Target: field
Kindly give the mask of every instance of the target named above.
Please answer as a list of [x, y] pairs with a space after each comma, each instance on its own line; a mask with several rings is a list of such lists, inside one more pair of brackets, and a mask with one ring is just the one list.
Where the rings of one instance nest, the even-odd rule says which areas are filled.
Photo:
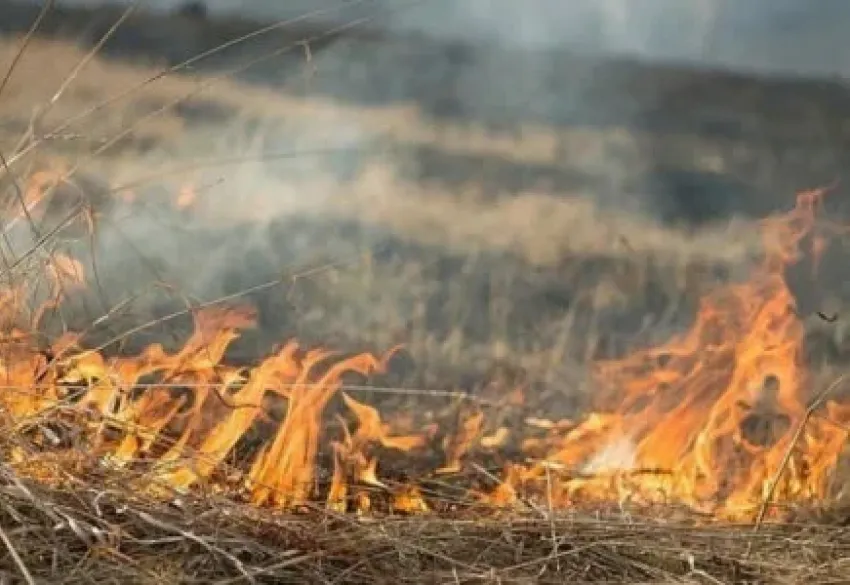
[[843, 383], [848, 354], [843, 311], [846, 301], [842, 171], [846, 167], [848, 88], [843, 82], [770, 79], [561, 53], [527, 53], [388, 35], [369, 14], [334, 33], [307, 21], [270, 29], [186, 66], [185, 60], [260, 29], [261, 24], [52, 9], [30, 35], [37, 9], [7, 2], [0, 10], [0, 62], [11, 72], [0, 90], [3, 209], [3, 415], [0, 535], [7, 552], [0, 561], [6, 582], [238, 583], [838, 582], [847, 571], [845, 442], [850, 420]]

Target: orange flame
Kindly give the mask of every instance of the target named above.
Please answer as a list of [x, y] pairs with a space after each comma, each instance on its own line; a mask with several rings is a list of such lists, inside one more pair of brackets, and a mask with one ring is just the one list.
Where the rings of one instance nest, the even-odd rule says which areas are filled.
[[[437, 431], [433, 424], [413, 433], [340, 389], [347, 374], [366, 376], [383, 371], [394, 350], [380, 357], [365, 353], [341, 359], [322, 349], [303, 352], [293, 340], [252, 368], [242, 369], [225, 364], [227, 350], [243, 329], [254, 326], [256, 313], [249, 307], [210, 307], [194, 313], [194, 333], [175, 354], [154, 343], [136, 357], [112, 357], [82, 349], [79, 336], [66, 333], [45, 353], [23, 332], [8, 326], [1, 339], [0, 372], [9, 385], [34, 391], [0, 393], [0, 408], [14, 423], [60, 410], [84, 417], [91, 452], [121, 467], [143, 460], [154, 463], [158, 483], [180, 490], [210, 488], [241, 494], [254, 505], [290, 508], [308, 504], [323, 496], [330, 509], [369, 511], [376, 490], [386, 493], [391, 511], [417, 514], [432, 509], [419, 487], [408, 481], [396, 486], [381, 475], [380, 456], [390, 450], [407, 458], [433, 461], [433, 475], [457, 474], [483, 449], [493, 453], [513, 443], [524, 451], [523, 460], [502, 456], [503, 472], [489, 491], [469, 492], [494, 505], [511, 505], [527, 495], [545, 495], [549, 505], [562, 507], [601, 502], [680, 503], [721, 516], [749, 516], [770, 491], [779, 502], [806, 503], [827, 498], [831, 475], [846, 444], [850, 405], [828, 400], [814, 418], [809, 411], [812, 381], [803, 358], [804, 331], [783, 274], [787, 265], [801, 259], [804, 239], [809, 236], [815, 263], [822, 256], [831, 226], [816, 230], [815, 216], [822, 191], [801, 193], [794, 211], [763, 221], [765, 257], [747, 282], [719, 288], [702, 301], [692, 329], [660, 346], [593, 365], [599, 393], [596, 409], [578, 421], [526, 418], [527, 426], [543, 434], [522, 439], [520, 431], [489, 420], [485, 408], [464, 408], [458, 425], [442, 439], [442, 466], [428, 452]], [[82, 264], [68, 257], [55, 255], [47, 269], [52, 286], [46, 307], [56, 307], [66, 290], [84, 283]], [[0, 290], [0, 312], [5, 322], [21, 308], [21, 290]], [[331, 402], [335, 397], [352, 421], [336, 413], [340, 431], [332, 437], [325, 423]], [[323, 455], [332, 458], [332, 475], [325, 490], [319, 468]], [[524, 398], [514, 388], [503, 404], [518, 409]], [[245, 464], [240, 473], [222, 474], [233, 457]], [[28, 459], [18, 458], [16, 468], [26, 473]]]
[[197, 189], [193, 185], [187, 184], [180, 188], [176, 201], [175, 202], [178, 209], [186, 209], [192, 206], [196, 202], [198, 195]]
[[[546, 458], [577, 473], [591, 473], [593, 477], [563, 481], [557, 488], [562, 502], [624, 498], [652, 503], [681, 502], [722, 515], [746, 515], [762, 500], [790, 448], [793, 456], [777, 487], [778, 498], [787, 501], [809, 501], [827, 497], [828, 477], [848, 436], [845, 430], [820, 418], [810, 421], [801, 442], [791, 445], [795, 429], [803, 423], [810, 397], [810, 382], [803, 359], [804, 328], [795, 313], [795, 301], [783, 278], [784, 267], [800, 257], [800, 241], [814, 228], [815, 210], [823, 192], [815, 191], [800, 194], [796, 208], [787, 215], [764, 221], [766, 259], [748, 282], [722, 288], [702, 301], [694, 326], [686, 333], [659, 347], [635, 353], [623, 359], [598, 363], [595, 374], [604, 398], [600, 410], [569, 431], [551, 438], [552, 453]], [[526, 469], [526, 478], [542, 476], [544, 465]]]

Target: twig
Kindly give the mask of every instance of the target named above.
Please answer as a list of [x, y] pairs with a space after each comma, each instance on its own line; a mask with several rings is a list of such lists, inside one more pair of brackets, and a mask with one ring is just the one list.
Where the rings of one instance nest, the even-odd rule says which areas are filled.
[[16, 566], [27, 583], [29, 585], [36, 585], [36, 583], [28, 569], [11, 541], [2, 526], [0, 524], [0, 538], [8, 550]]
[[805, 431], [808, 422], [816, 410], [822, 406], [825, 401], [847, 378], [850, 374], [842, 374], [827, 387], [816, 395], [797, 427], [778, 468], [769, 483], [767, 491], [761, 503], [753, 528], [754, 533], [760, 529], [772, 500], [779, 481], [789, 463], [790, 459], [797, 444]]
[[110, 38], [114, 35], [121, 26], [135, 11], [138, 5], [139, 0], [134, 0], [123, 12], [120, 16], [101, 37], [90, 50], [77, 64], [71, 72], [65, 78], [59, 88], [48, 102], [48, 108], [54, 105], [61, 97], [70, 85], [91, 60], [95, 58], [99, 52]]
[[28, 46], [46, 15], [54, 6], [56, 0], [47, 0], [42, 7], [23, 39], [16, 53], [3, 78], [0, 82], [0, 96], [7, 86], [16, 68], [23, 56]]
[[157, 528], [177, 534], [196, 543], [211, 552], [222, 556], [232, 563], [235, 568], [240, 572], [249, 583], [256, 583], [255, 579], [246, 569], [243, 563], [230, 553], [208, 542], [192, 532], [184, 530], [178, 527], [157, 519], [146, 512], [134, 512], [139, 518]]

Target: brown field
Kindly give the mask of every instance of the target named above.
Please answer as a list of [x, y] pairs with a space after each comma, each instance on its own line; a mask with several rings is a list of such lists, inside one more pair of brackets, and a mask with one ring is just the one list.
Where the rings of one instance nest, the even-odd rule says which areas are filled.
[[[184, 60], [259, 28], [254, 22], [222, 23], [139, 14], [124, 22], [101, 49], [92, 47], [120, 13], [54, 9], [31, 38], [26, 34], [35, 10], [9, 2], [0, 8], [0, 66], [12, 71], [0, 94], [0, 149], [4, 215], [3, 274], [10, 286], [33, 282], [20, 317], [3, 317], [4, 336], [48, 296], [50, 259], [63, 253], [78, 258], [88, 286], [70, 293], [38, 323], [37, 347], [49, 357], [61, 332], [83, 331], [81, 345], [118, 360], [154, 342], [176, 352], [193, 328], [192, 309], [224, 299], [248, 303], [258, 311], [256, 323], [228, 348], [222, 363], [254, 367], [279, 344], [296, 337], [304, 346], [379, 354], [400, 343], [405, 348], [364, 385], [345, 386], [346, 394], [390, 412], [442, 426], [443, 445], [416, 462], [387, 456], [378, 475], [394, 489], [418, 482], [435, 514], [410, 517], [382, 509], [373, 517], [305, 504], [299, 514], [248, 505], [245, 493], [228, 494], [219, 475], [166, 503], [145, 488], [125, 489], [152, 479], [137, 467], [107, 471], [77, 446], [54, 459], [33, 428], [66, 440], [68, 421], [38, 412], [16, 423], [4, 402], [0, 499], [0, 580], [19, 582], [212, 583], [540, 583], [547, 582], [756, 583], [839, 582], [847, 569], [845, 490], [831, 483], [831, 501], [796, 507], [785, 523], [719, 527], [673, 505], [650, 510], [613, 500], [590, 511], [522, 497], [512, 512], [467, 506], [464, 483], [506, 485], [500, 470], [521, 448], [483, 455], [446, 480], [430, 471], [462, 427], [465, 401], [490, 404], [485, 430], [518, 429], [531, 419], [573, 419], [592, 407], [601, 392], [591, 364], [667, 340], [692, 326], [697, 305], [712, 289], [759, 275], [762, 217], [793, 208], [797, 191], [835, 184], [824, 204], [830, 220], [846, 216], [841, 180], [850, 141], [850, 87], [839, 81], [782, 80], [554, 53], [525, 53], [391, 36], [370, 21], [335, 35], [307, 23], [274, 29], [184, 68]], [[842, 231], [826, 250], [817, 273], [793, 266], [785, 274], [805, 338], [807, 393], [813, 397], [847, 368], [843, 307], [849, 299]], [[49, 199], [26, 218], [18, 211], [37, 175], [60, 179]], [[320, 451], [316, 483], [328, 484], [334, 454]], [[510, 387], [524, 390], [522, 407], [500, 401]], [[261, 425], [235, 451], [274, 432]], [[285, 407], [274, 403], [268, 415], [279, 422]], [[843, 459], [833, 464], [841, 485]]]

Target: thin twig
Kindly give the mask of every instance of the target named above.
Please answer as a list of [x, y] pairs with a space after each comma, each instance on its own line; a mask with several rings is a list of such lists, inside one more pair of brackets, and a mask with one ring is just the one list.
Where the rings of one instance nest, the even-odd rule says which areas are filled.
[[0, 538], [9, 552], [16, 566], [27, 583], [29, 585], [37, 585], [29, 570], [25, 564], [11, 541], [2, 526], [0, 524]]
[[5, 74], [0, 82], [0, 95], [1, 97], [30, 43], [47, 14], [51, 11], [55, 4], [55, 0], [47, 0], [43, 5], [37, 16], [24, 36], [19, 47], [14, 56]]
[[202, 546], [211, 552], [218, 554], [227, 559], [244, 577], [248, 582], [254, 584], [256, 581], [253, 576], [249, 573], [243, 563], [233, 555], [217, 546], [211, 544], [204, 539], [191, 532], [172, 525], [161, 520], [155, 518], [146, 512], [136, 512], [137, 516], [144, 521], [161, 529], [177, 534]]
[[797, 444], [805, 431], [808, 422], [813, 415], [833, 392], [844, 383], [850, 374], [842, 374], [827, 387], [817, 394], [805, 412], [804, 416], [799, 423], [782, 459], [779, 466], [768, 484], [767, 490], [760, 506], [753, 528], [753, 532], [758, 532], [763, 522], [781, 477], [789, 463]]
[[[200, 53], [176, 65], [167, 68], [113, 96], [75, 115], [68, 118], [45, 134], [45, 138], [64, 132], [73, 125], [101, 111], [163, 78], [190, 68], [195, 64], [200, 61], [246, 41], [312, 17], [330, 13], [340, 9], [335, 8], [318, 9], [291, 19], [283, 20], [261, 28], [216, 46]], [[31, 144], [16, 154], [15, 160], [26, 155], [40, 144], [44, 138], [33, 140]], [[295, 44], [273, 53], [269, 58], [285, 53], [300, 45]], [[229, 74], [237, 73], [252, 66], [255, 61], [251, 61], [246, 65], [231, 70]], [[352, 5], [363, 3], [367, 0], [355, 0]], [[167, 104], [166, 109], [172, 107], [175, 103]], [[228, 76], [226, 75], [215, 79], [219, 80]], [[177, 103], [190, 96], [184, 96]]]

